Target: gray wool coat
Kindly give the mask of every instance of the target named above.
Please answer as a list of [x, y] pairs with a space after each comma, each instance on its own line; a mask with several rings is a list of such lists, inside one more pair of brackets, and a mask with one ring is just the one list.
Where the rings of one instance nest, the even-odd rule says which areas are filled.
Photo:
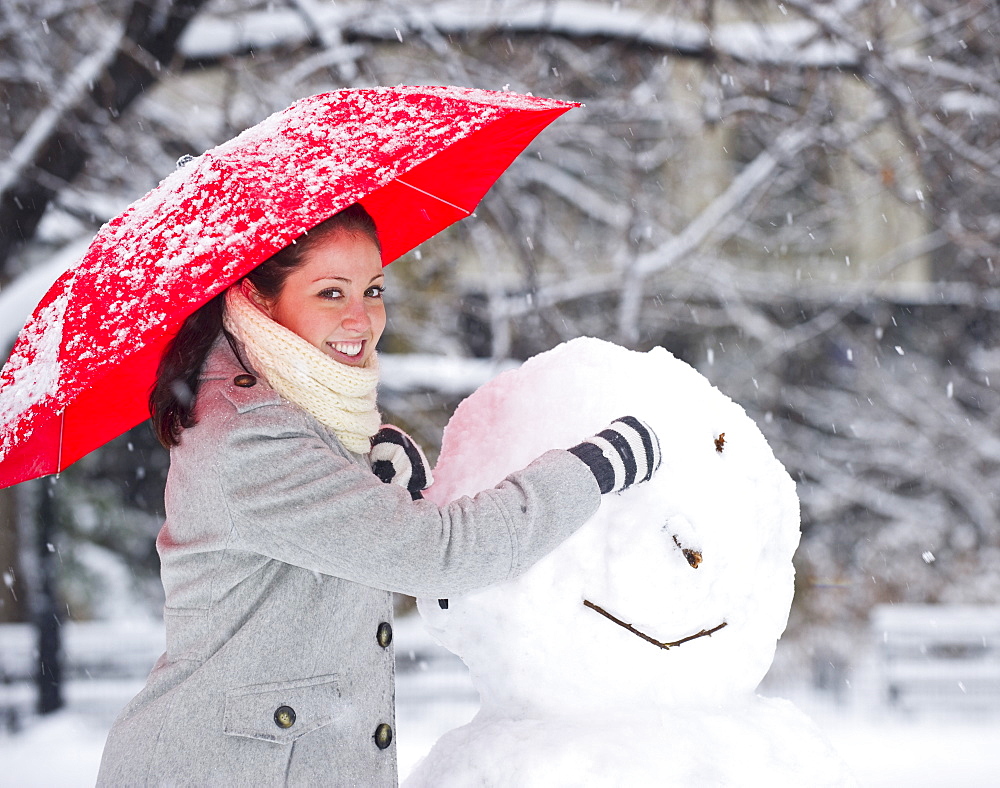
[[393, 655], [391, 637], [392, 591], [427, 597], [443, 597], [502, 581], [521, 573], [582, 524], [599, 507], [599, 487], [585, 464], [567, 451], [552, 450], [493, 489], [440, 508], [429, 501], [412, 501], [405, 489], [379, 482], [364, 459], [345, 450], [334, 435], [304, 411], [282, 399], [259, 378], [251, 387], [235, 386], [234, 379], [245, 372], [224, 340], [209, 353], [196, 405], [197, 424], [185, 430], [172, 455], [166, 490], [166, 520], [157, 541], [165, 594], [166, 648], [141, 691], [116, 719], [105, 748], [97, 785], [292, 785], [389, 786], [396, 785]]

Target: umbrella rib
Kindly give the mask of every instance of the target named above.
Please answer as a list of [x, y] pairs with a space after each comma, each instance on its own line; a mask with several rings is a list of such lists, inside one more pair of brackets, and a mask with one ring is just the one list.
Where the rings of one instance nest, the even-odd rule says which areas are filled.
[[467, 216], [471, 216], [473, 212], [446, 200], [432, 193], [420, 188], [397, 177], [395, 181], [399, 183], [445, 204], [458, 210]]
[[60, 421], [59, 440], [57, 453], [56, 472], [57, 477], [61, 473], [62, 467], [63, 445], [65, 421], [65, 411], [64, 409], [60, 415]]

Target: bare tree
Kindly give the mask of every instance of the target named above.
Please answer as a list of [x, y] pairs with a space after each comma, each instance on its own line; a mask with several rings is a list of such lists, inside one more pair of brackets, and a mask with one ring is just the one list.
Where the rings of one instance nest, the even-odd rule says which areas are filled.
[[127, 5], [119, 2], [104, 10], [96, 3], [78, 0], [46, 0], [40, 4], [11, 0], [2, 6], [4, 27], [0, 40], [8, 41], [15, 56], [6, 59], [0, 90], [8, 107], [15, 106], [3, 135], [16, 138], [9, 157], [0, 168], [0, 282], [6, 261], [15, 245], [31, 239], [52, 197], [75, 179], [86, 163], [95, 138], [150, 86], [174, 57], [177, 40], [204, 0], [135, 0]]

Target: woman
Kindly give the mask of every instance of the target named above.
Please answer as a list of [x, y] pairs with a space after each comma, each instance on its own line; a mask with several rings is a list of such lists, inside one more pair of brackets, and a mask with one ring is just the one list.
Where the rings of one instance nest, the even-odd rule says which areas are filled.
[[394, 785], [392, 591], [439, 598], [498, 582], [522, 572], [577, 528], [596, 510], [601, 494], [649, 478], [660, 460], [655, 437], [638, 420], [626, 419], [568, 451], [551, 451], [495, 488], [441, 508], [418, 496], [428, 474], [419, 450], [399, 430], [380, 428], [374, 398], [379, 369], [375, 348], [385, 326], [384, 278], [375, 226], [361, 206], [353, 206], [308, 232], [189, 318], [165, 355], [151, 399], [154, 429], [172, 453], [165, 498], [167, 518], [157, 542], [165, 591], [166, 653], [157, 661], [143, 691], [122, 711], [108, 738], [98, 782], [103, 785], [194, 784], [231, 785]]

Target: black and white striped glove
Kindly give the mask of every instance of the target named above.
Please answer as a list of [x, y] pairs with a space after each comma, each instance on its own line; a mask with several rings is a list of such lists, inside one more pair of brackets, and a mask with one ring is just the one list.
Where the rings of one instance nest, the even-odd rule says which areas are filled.
[[392, 425], [383, 425], [372, 439], [372, 446], [369, 456], [373, 473], [382, 481], [404, 487], [409, 491], [413, 501], [422, 498], [421, 491], [430, 486], [433, 482], [429, 464], [420, 447], [403, 431]]
[[568, 450], [586, 463], [597, 480], [602, 494], [622, 491], [633, 485], [649, 480], [660, 465], [661, 457], [657, 436], [647, 424], [631, 415], [614, 420], [607, 429]]

